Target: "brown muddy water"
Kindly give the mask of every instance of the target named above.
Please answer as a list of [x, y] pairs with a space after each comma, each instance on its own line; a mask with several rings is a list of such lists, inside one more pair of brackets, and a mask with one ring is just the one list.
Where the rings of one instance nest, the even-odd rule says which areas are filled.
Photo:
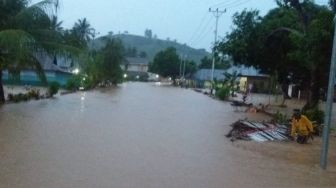
[[[247, 115], [260, 120], [264, 117], [234, 112], [230, 104], [217, 101], [190, 90], [168, 87], [161, 87], [150, 84], [128, 83], [114, 89], [79, 93], [60, 97], [52, 100], [34, 101], [27, 103], [13, 104], [0, 107], [0, 188], [7, 188], [137, 188], [212, 188], [235, 187], [336, 187], [336, 165], [333, 161], [329, 170], [324, 172], [318, 168], [318, 142], [302, 147], [294, 143], [232, 143], [224, 136], [229, 130], [229, 124]], [[309, 151], [305, 157], [300, 157], [305, 151]], [[332, 156], [331, 161], [336, 159]]]

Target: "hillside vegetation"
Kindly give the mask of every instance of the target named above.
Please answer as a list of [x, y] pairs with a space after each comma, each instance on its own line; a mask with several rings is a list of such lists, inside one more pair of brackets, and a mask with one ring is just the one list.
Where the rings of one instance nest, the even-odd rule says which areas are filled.
[[[187, 60], [192, 60], [199, 64], [204, 56], [209, 56], [210, 54], [204, 49], [195, 49], [184, 44], [181, 44], [177, 42], [159, 39], [151, 38], [140, 36], [128, 34], [119, 34], [111, 36], [107, 37], [109, 38], [119, 38], [123, 43], [126, 49], [129, 48], [136, 48], [138, 53], [145, 52], [147, 55], [147, 57], [151, 62], [157, 53], [170, 47], [174, 47], [179, 55], [183, 55], [181, 54], [187, 55]], [[104, 40], [107, 36], [96, 39], [94, 42], [91, 43], [91, 47], [97, 49], [99, 49], [103, 47], [105, 43]]]

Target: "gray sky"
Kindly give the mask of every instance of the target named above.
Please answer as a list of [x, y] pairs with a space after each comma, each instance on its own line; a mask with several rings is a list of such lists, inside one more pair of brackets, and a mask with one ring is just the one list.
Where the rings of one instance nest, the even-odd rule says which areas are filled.
[[[162, 39], [169, 38], [173, 40], [176, 39], [181, 43], [186, 43], [192, 47], [210, 49], [214, 39], [215, 18], [212, 14], [208, 12], [209, 7], [223, 9], [227, 8], [227, 12], [221, 17], [219, 24], [219, 37], [224, 37], [226, 32], [230, 31], [232, 24], [232, 16], [235, 12], [243, 10], [244, 8], [251, 9], [256, 9], [260, 10], [262, 15], [266, 13], [270, 9], [276, 6], [273, 0], [61, 0], [61, 8], [59, 14], [60, 19], [64, 21], [64, 28], [71, 28], [77, 19], [86, 17], [94, 28], [103, 35], [111, 31], [115, 33], [127, 31], [131, 34], [143, 35], [146, 28], [152, 29], [153, 33]], [[328, 0], [317, 0], [318, 3], [326, 3]], [[41, 0], [33, 0], [33, 2], [37, 2]]]

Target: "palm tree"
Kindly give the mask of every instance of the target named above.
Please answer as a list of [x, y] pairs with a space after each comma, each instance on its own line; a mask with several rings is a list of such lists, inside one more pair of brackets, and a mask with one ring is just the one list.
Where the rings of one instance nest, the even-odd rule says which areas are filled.
[[62, 28], [63, 21], [59, 21], [57, 16], [53, 15], [51, 19], [51, 29], [58, 32], [62, 33], [64, 29], [63, 30], [63, 26]]
[[57, 11], [58, 5], [58, 0], [44, 0], [38, 3], [28, 6], [28, 0], [13, 0], [9, 1], [0, 1], [0, 104], [5, 101], [2, 79], [2, 71], [7, 70], [11, 72], [19, 73], [21, 69], [30, 68], [36, 70], [37, 73], [42, 81], [46, 83], [46, 78], [42, 67], [36, 58], [40, 54], [70, 54], [78, 51], [70, 46], [65, 45], [62, 41], [62, 35], [52, 27], [52, 19]]
[[95, 31], [91, 26], [89, 22], [88, 22], [86, 18], [82, 19], [79, 19], [75, 24], [73, 28], [73, 32], [80, 40], [86, 44], [93, 38], [95, 37]]

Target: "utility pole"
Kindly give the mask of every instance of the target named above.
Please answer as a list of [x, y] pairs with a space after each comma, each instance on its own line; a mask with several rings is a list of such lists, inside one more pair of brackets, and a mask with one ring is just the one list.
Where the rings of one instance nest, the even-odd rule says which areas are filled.
[[180, 80], [182, 77], [182, 68], [183, 58], [183, 54], [181, 54], [180, 57], [181, 57], [180, 61], [180, 65], [179, 74]]
[[185, 78], [186, 65], [187, 55], [185, 55], [184, 58], [183, 71], [183, 78]]
[[322, 169], [326, 169], [327, 167], [328, 152], [329, 146], [329, 139], [331, 124], [331, 120], [333, 105], [334, 93], [335, 81], [336, 61], [336, 15], [333, 22], [335, 28], [334, 31], [334, 38], [333, 45], [331, 62], [330, 69], [329, 79], [328, 92], [326, 105], [325, 122], [324, 120], [323, 134], [322, 141], [323, 141], [320, 161], [320, 165]]
[[215, 37], [214, 42], [213, 53], [212, 51], [213, 58], [211, 74], [211, 94], [213, 94], [213, 85], [214, 79], [215, 63], [216, 59], [215, 58], [215, 47], [217, 43], [218, 33], [218, 25], [219, 19], [226, 11], [226, 9], [222, 10], [217, 9], [213, 10], [210, 8], [209, 7], [209, 12], [214, 14], [214, 15], [216, 19], [215, 32], [214, 30]]

